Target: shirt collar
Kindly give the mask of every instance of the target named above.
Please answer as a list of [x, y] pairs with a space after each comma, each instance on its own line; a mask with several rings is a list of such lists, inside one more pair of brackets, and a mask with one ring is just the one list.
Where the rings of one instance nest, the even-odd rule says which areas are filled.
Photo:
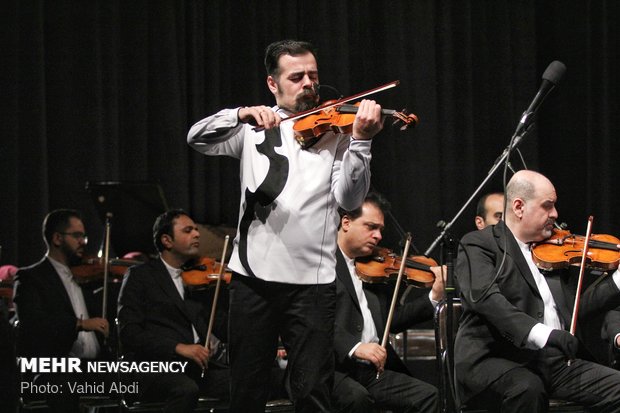
[[170, 265], [160, 256], [160, 258], [165, 267], [172, 278], [175, 279], [180, 277], [182, 272], [182, 269], [173, 267]]

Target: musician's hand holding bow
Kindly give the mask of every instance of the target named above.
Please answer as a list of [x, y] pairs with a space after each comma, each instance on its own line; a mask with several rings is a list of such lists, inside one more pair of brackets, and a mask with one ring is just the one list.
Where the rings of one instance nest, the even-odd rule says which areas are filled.
[[101, 333], [107, 338], [109, 334], [109, 324], [107, 320], [99, 317], [94, 318], [86, 319], [82, 320], [78, 320], [78, 331], [93, 331]]
[[549, 336], [545, 347], [552, 347], [561, 351], [565, 355], [568, 360], [572, 360], [576, 358], [579, 347], [579, 340], [574, 336], [565, 330], [554, 329]]
[[353, 130], [352, 135], [355, 140], [368, 140], [373, 138], [383, 127], [383, 119], [381, 115], [381, 106], [373, 100], [368, 100], [364, 99], [360, 103], [353, 125]]
[[278, 126], [282, 120], [278, 113], [275, 112], [270, 108], [266, 106], [254, 106], [252, 107], [244, 107], [239, 109], [238, 116], [239, 120], [243, 123], [251, 123], [263, 128], [268, 129]]
[[386, 349], [377, 343], [361, 343], [356, 349], [353, 354], [354, 358], [361, 360], [365, 360], [371, 362], [376, 368], [378, 373], [383, 373], [387, 355]]
[[175, 352], [180, 355], [193, 361], [200, 367], [204, 369], [207, 365], [210, 355], [209, 349], [199, 344], [188, 344], [178, 343], [175, 348]]

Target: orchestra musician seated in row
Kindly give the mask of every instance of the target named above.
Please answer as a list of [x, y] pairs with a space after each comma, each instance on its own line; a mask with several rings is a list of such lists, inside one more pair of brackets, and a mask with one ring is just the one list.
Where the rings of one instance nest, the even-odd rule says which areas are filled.
[[[462, 238], [459, 250], [456, 273], [464, 309], [455, 343], [455, 363], [457, 394], [461, 403], [471, 407], [484, 407], [492, 411], [513, 412], [541, 412], [547, 410], [549, 398], [573, 401], [598, 411], [612, 412], [620, 410], [620, 372], [581, 358], [583, 352], [580, 340], [569, 332], [576, 289], [578, 272], [571, 269], [541, 273], [534, 263], [531, 252], [531, 244], [551, 237], [558, 214], [556, 208], [557, 196], [553, 184], [540, 173], [524, 170], [513, 175], [507, 186], [507, 209], [505, 219], [494, 226], [471, 232]], [[577, 328], [595, 314], [602, 314], [618, 306], [620, 299], [620, 273], [616, 273], [582, 292]]]
[[[96, 359], [102, 355], [103, 344], [101, 340], [109, 334], [109, 324], [105, 318], [96, 317], [95, 303], [90, 300], [85, 300], [85, 294], [71, 272], [71, 266], [81, 261], [87, 241], [84, 224], [78, 211], [69, 209], [59, 209], [51, 212], [45, 217], [42, 227], [43, 238], [47, 248], [47, 252], [41, 261], [29, 267], [19, 269], [15, 283], [14, 299], [19, 326], [17, 349], [18, 356], [29, 357], [78, 357], [82, 359]], [[66, 389], [63, 395], [45, 394], [53, 411], [62, 412], [79, 412], [79, 395]], [[77, 375], [45, 374], [33, 378], [37, 384], [52, 383], [79, 382]], [[32, 379], [24, 376], [23, 380]]]
[[504, 206], [504, 194], [501, 192], [495, 192], [491, 193], [488, 193], [482, 196], [478, 201], [476, 209], [475, 224], [477, 229], [481, 230], [488, 226], [497, 224], [502, 218]]
[[215, 333], [210, 338], [210, 349], [204, 346], [209, 319], [201, 303], [186, 297], [182, 277], [182, 267], [187, 261], [199, 258], [200, 234], [197, 226], [187, 213], [179, 209], [174, 209], [161, 214], [156, 220], [153, 227], [153, 239], [160, 258], [129, 268], [125, 275], [118, 300], [119, 334], [123, 350], [129, 360], [144, 361], [189, 361], [184, 373], [146, 373], [138, 375], [141, 400], [166, 401], [165, 412], [192, 412], [201, 394], [227, 401], [229, 395], [229, 370], [222, 360], [216, 361], [219, 342]]
[[605, 348], [608, 350], [606, 355], [607, 357], [606, 362], [615, 369], [620, 370], [620, 306], [606, 313], [601, 330], [601, 337], [605, 344]]
[[[384, 226], [384, 216], [390, 205], [380, 194], [370, 192], [361, 207], [352, 211], [341, 210], [341, 219], [338, 233], [337, 272], [336, 286], [337, 290], [335, 333], [335, 348], [336, 362], [335, 383], [332, 399], [334, 408], [341, 412], [368, 412], [377, 409], [386, 409], [396, 412], [435, 412], [438, 408], [438, 390], [433, 386], [413, 377], [388, 342], [386, 349], [380, 345], [386, 324], [394, 285], [369, 285], [356, 276], [355, 259], [370, 255], [381, 239]], [[391, 332], [401, 332], [416, 323], [432, 319], [435, 305], [444, 297], [444, 286], [441, 267], [430, 267], [436, 278], [428, 296], [419, 297], [397, 306], [391, 326]]]
[[230, 287], [230, 320], [231, 410], [237, 412], [262, 412], [268, 397], [266, 381], [280, 337], [288, 355], [287, 372], [287, 389], [297, 411], [330, 412], [330, 394], [333, 383], [333, 326], [335, 303], [335, 253], [339, 206], [354, 209], [360, 206], [369, 188], [372, 138], [383, 128], [380, 105], [371, 100], [361, 100], [350, 134], [328, 132], [310, 148], [303, 149], [294, 138], [293, 123], [285, 119], [295, 113], [313, 108], [318, 105], [319, 75], [314, 46], [304, 41], [284, 40], [271, 43], [265, 51], [266, 83], [276, 101], [275, 107], [261, 105], [222, 110], [193, 124], [188, 134], [188, 144], [205, 155], [225, 155], [240, 159], [241, 198], [238, 229], [229, 266], [233, 271]]

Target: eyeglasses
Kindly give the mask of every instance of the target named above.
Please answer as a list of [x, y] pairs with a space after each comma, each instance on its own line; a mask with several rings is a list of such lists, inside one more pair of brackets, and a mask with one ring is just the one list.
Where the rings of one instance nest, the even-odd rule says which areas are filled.
[[65, 232], [59, 232], [60, 234], [65, 235], [69, 235], [76, 239], [77, 240], [83, 239], [84, 241], [84, 243], [88, 243], [88, 238], [86, 234], [82, 232], [69, 232], [71, 233]]

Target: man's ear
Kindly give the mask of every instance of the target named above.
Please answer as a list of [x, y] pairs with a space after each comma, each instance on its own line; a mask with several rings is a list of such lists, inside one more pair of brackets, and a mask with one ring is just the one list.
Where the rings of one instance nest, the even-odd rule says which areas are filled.
[[475, 224], [478, 230], [480, 230], [484, 228], [485, 226], [484, 219], [480, 216], [476, 216], [475, 219]]
[[267, 78], [267, 84], [270, 91], [274, 94], [276, 94], [278, 91], [278, 86], [276, 80], [272, 77], [274, 76], [269, 75]]
[[161, 242], [165, 249], [167, 250], [172, 248], [172, 238], [171, 236], [167, 234], [163, 234], [161, 237]]
[[524, 200], [520, 198], [515, 198], [512, 203], [511, 207], [513, 212], [517, 218], [521, 219], [522, 218], [524, 213], [525, 205], [526, 204]]
[[60, 232], [55, 232], [53, 235], [51, 240], [52, 244], [53, 245], [57, 247], [61, 245], [62, 244], [62, 240], [63, 234], [59, 233]]
[[344, 215], [341, 219], [341, 226], [344, 231], [348, 231], [350, 227], [351, 223], [351, 220], [348, 215]]

